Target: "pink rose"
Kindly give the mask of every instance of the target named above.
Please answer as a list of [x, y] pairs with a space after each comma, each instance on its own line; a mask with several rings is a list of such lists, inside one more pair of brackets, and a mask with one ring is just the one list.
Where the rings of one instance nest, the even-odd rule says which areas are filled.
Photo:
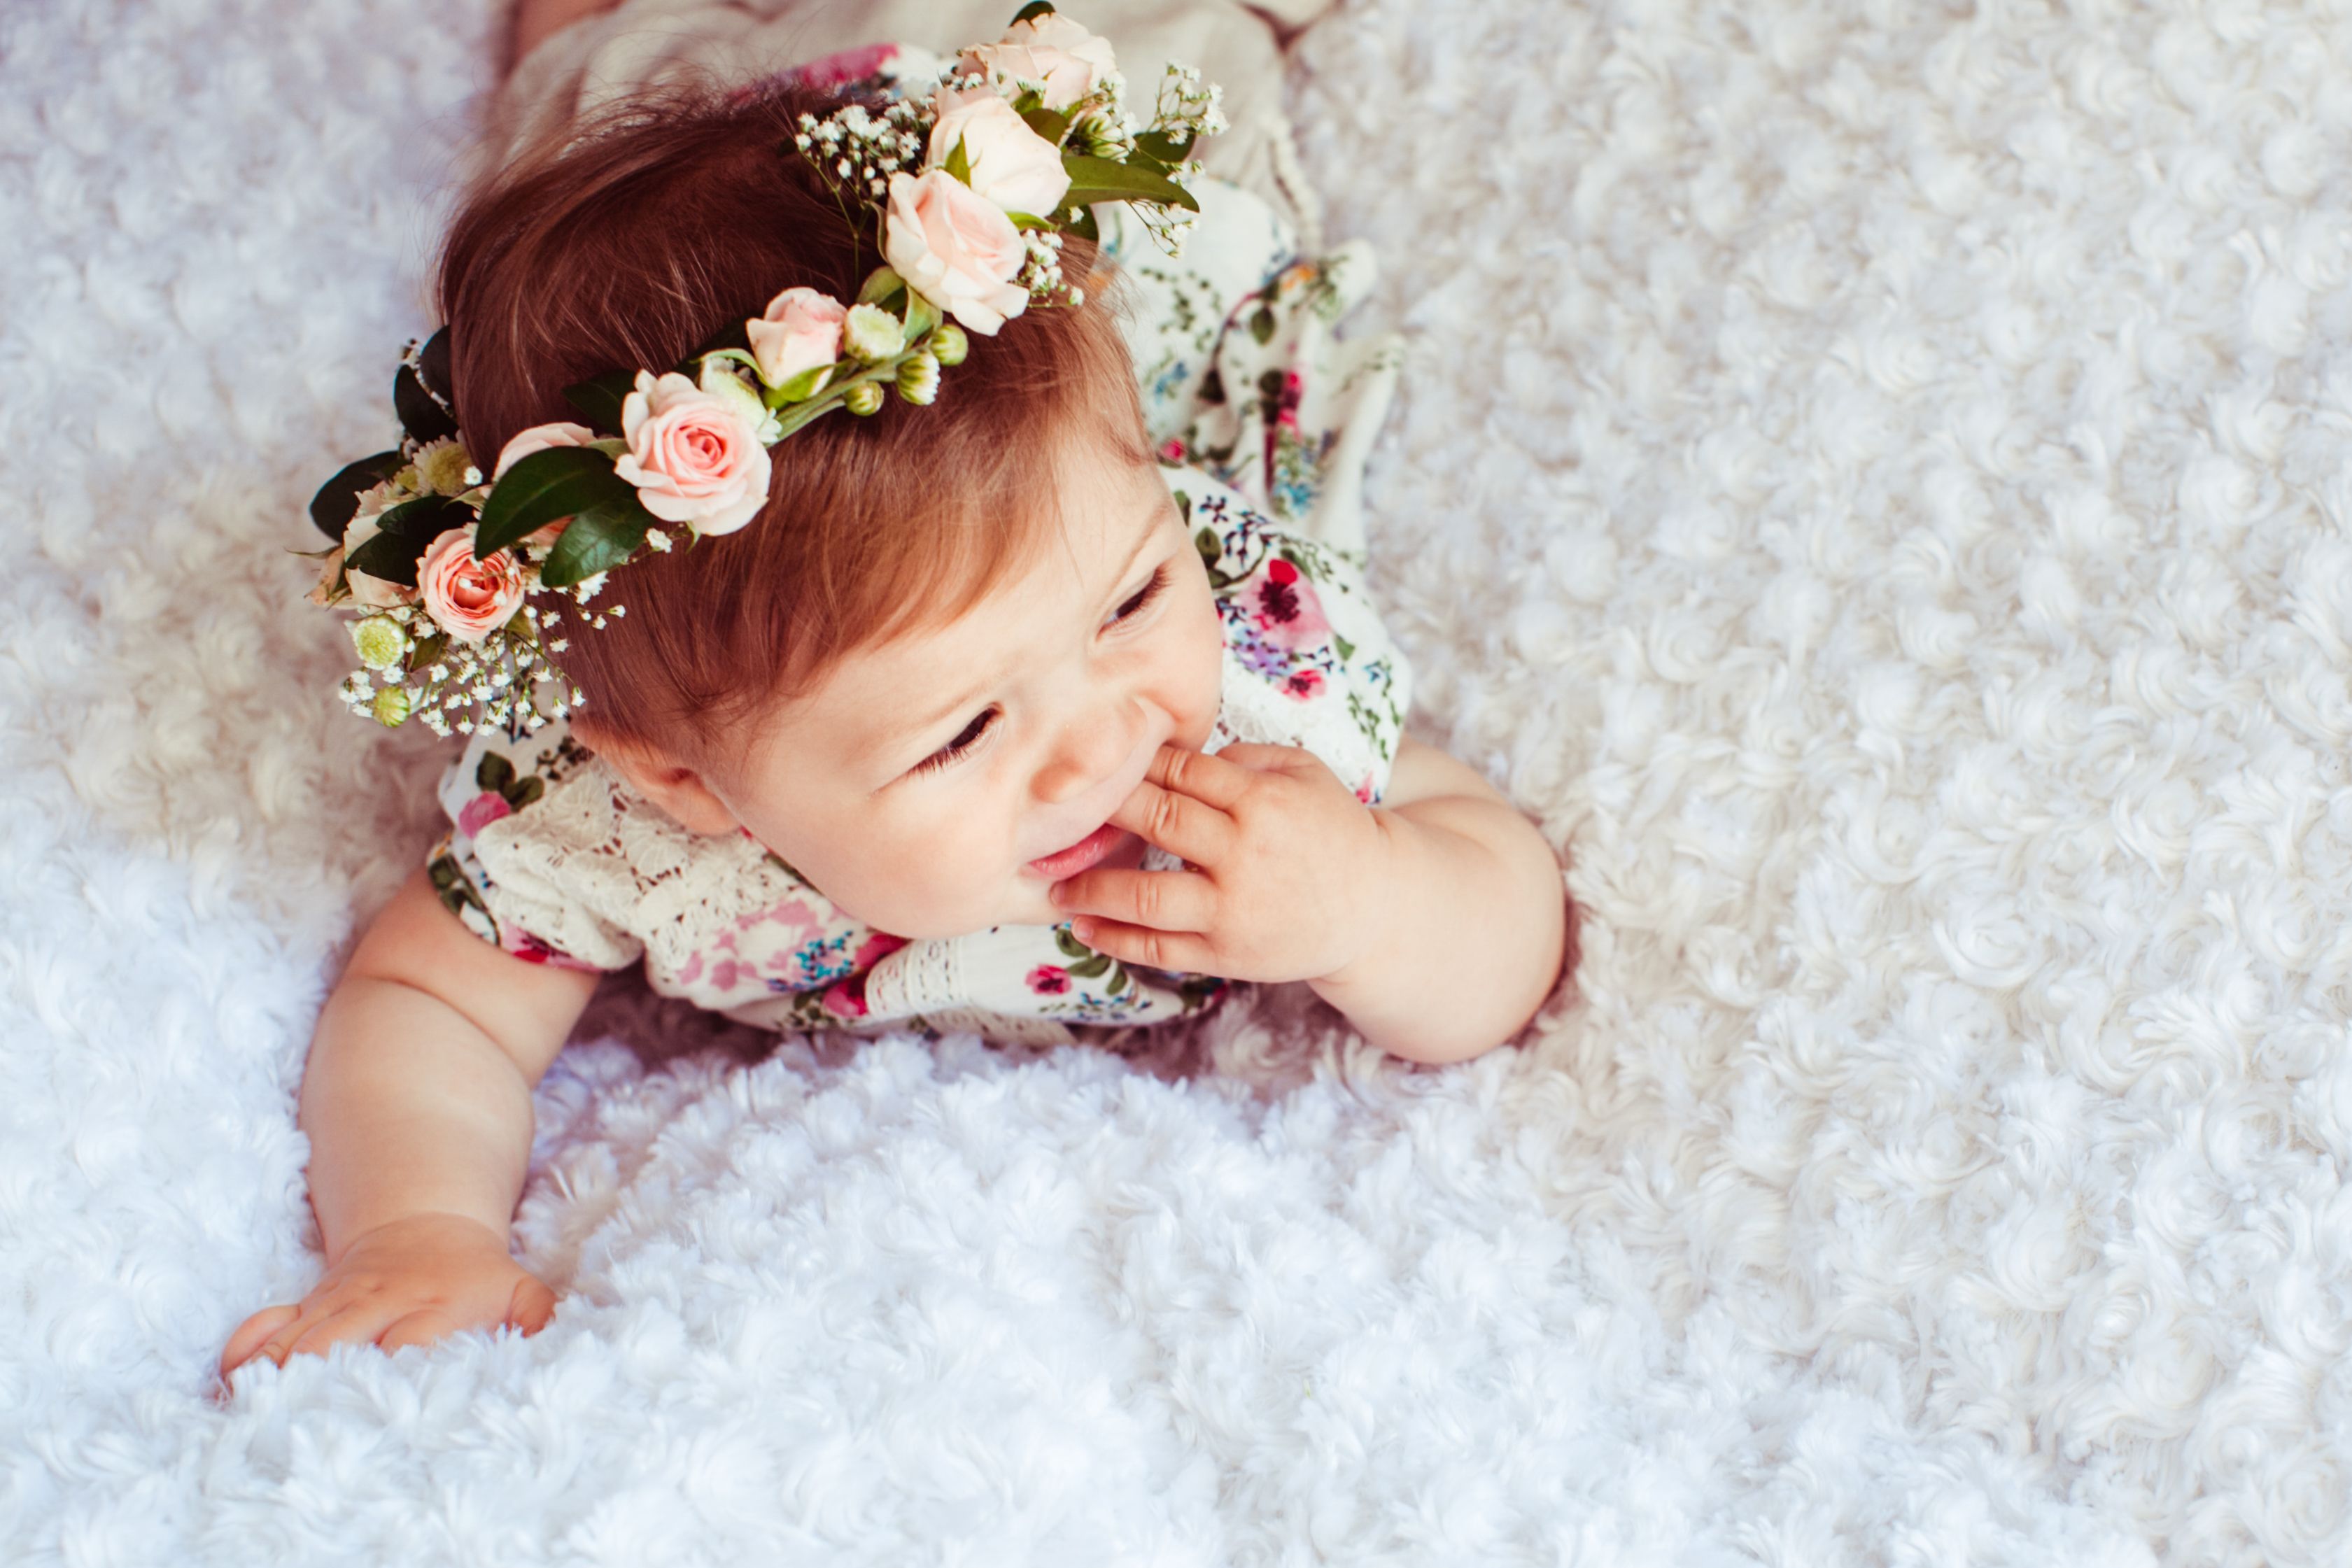
[[1087, 95], [1117, 68], [1111, 44], [1072, 21], [1056, 14], [1046, 14], [1013, 26], [999, 44], [969, 48], [962, 57], [962, 70], [1041, 84], [1044, 107], [1057, 110], [1066, 110]]
[[1021, 315], [1029, 301], [1028, 290], [1012, 281], [1025, 264], [1025, 250], [1018, 232], [1003, 211], [941, 170], [932, 170], [918, 177], [898, 172], [891, 177], [884, 246], [885, 259], [913, 289], [972, 331], [993, 336], [1007, 319]]
[[587, 445], [596, 438], [593, 432], [579, 424], [567, 422], [558, 422], [530, 427], [514, 435], [501, 450], [493, 471], [493, 482], [503, 476], [516, 461], [541, 451], [559, 447], [575, 447]]
[[721, 535], [740, 529], [764, 507], [771, 476], [770, 457], [738, 405], [699, 389], [693, 381], [673, 371], [657, 378], [641, 370], [623, 408], [624, 433], [630, 449], [614, 464], [617, 475], [637, 487], [639, 501], [659, 519], [692, 524], [701, 535]]
[[1039, 965], [1027, 974], [1026, 983], [1033, 993], [1043, 995], [1057, 995], [1068, 992], [1072, 987], [1067, 970], [1058, 966]]
[[1049, 216], [1071, 185], [1058, 148], [1030, 128], [1007, 100], [987, 86], [961, 91], [942, 87], [933, 99], [936, 120], [929, 141], [926, 169], [942, 169], [960, 141], [970, 169], [971, 190], [1006, 211]]
[[[842, 331], [847, 308], [831, 297], [811, 288], [798, 287], [785, 289], [770, 301], [761, 318], [747, 321], [746, 329], [762, 382], [776, 387], [811, 370], [835, 362], [840, 357]], [[818, 388], [830, 377], [818, 380]]]
[[472, 547], [477, 525], [446, 530], [431, 543], [418, 567], [419, 591], [427, 613], [445, 632], [460, 643], [479, 643], [511, 619], [525, 597], [525, 585], [520, 567], [509, 550], [498, 550], [486, 562], [476, 559]]

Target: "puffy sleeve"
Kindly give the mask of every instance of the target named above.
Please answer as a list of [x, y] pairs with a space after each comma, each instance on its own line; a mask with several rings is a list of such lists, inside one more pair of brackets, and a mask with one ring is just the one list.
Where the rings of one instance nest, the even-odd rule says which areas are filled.
[[643, 956], [644, 944], [593, 906], [594, 901], [567, 883], [562, 858], [539, 853], [553, 808], [550, 798], [574, 789], [593, 760], [559, 721], [518, 741], [498, 733], [478, 734], [443, 775], [437, 795], [451, 826], [428, 857], [430, 877], [444, 904], [474, 934], [518, 957], [590, 970], [625, 968]]
[[1367, 804], [1377, 802], [1385, 793], [1410, 701], [1412, 669], [1381, 620], [1357, 566], [1332, 548], [1281, 529], [1234, 488], [1198, 470], [1171, 469], [1164, 474], [1209, 572], [1224, 636], [1224, 670], [1220, 714], [1210, 749], [1238, 742], [1298, 747], [1315, 753]]
[[1304, 255], [1292, 230], [1263, 198], [1239, 187], [1213, 179], [1198, 182], [1199, 220], [1176, 257], [1165, 256], [1125, 205], [1103, 209], [1104, 248], [1119, 271], [1118, 299], [1150, 434], [1163, 462], [1195, 465], [1232, 487], [1277, 527], [1360, 566], [1366, 559], [1361, 481], [1369, 453], [1392, 400], [1403, 350], [1393, 332], [1340, 335], [1340, 322], [1370, 291], [1377, 275], [1376, 256], [1360, 240]]

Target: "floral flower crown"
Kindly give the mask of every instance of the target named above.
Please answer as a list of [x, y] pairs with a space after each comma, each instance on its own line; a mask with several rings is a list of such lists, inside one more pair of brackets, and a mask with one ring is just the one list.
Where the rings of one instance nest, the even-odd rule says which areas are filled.
[[[1124, 201], [1171, 252], [1198, 208], [1186, 188], [1195, 141], [1223, 128], [1216, 89], [1171, 65], [1147, 129], [1129, 117], [1110, 45], [1038, 2], [1021, 10], [1001, 42], [964, 49], [928, 98], [802, 117], [790, 151], [814, 166], [855, 229], [876, 223], [882, 259], [848, 305], [810, 287], [786, 287], [762, 311], [662, 374], [620, 370], [564, 390], [588, 423], [543, 423], [513, 436], [486, 476], [457, 437], [447, 327], [405, 352], [394, 386], [401, 445], [345, 465], [313, 497], [310, 516], [331, 540], [312, 601], [357, 611], [349, 630], [362, 665], [339, 688], [349, 707], [393, 727], [414, 716], [438, 734], [533, 730], [583, 701], [550, 657], [566, 647], [566, 613], [593, 629], [625, 612], [619, 603], [589, 608], [613, 569], [687, 542], [742, 528], [764, 506], [772, 471], [767, 449], [835, 408], [871, 415], [892, 389], [908, 403], [931, 403], [943, 370], [966, 358], [970, 331], [990, 336], [1030, 306], [1085, 301], [1059, 269], [1063, 235], [1097, 238], [1093, 204]], [[533, 601], [568, 597], [562, 610]]]

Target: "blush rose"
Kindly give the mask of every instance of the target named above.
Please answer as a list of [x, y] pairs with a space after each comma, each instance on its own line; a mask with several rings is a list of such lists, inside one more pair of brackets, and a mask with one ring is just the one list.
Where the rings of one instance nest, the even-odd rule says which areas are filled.
[[513, 617], [526, 593], [522, 571], [509, 550], [496, 550], [487, 561], [476, 559], [473, 551], [476, 526], [445, 531], [431, 543], [418, 566], [418, 590], [427, 614], [452, 639], [469, 643], [480, 643]]
[[761, 377], [768, 386], [779, 386], [799, 375], [839, 360], [846, 308], [837, 300], [814, 288], [796, 287], [783, 290], [770, 301], [761, 318], [747, 321], [746, 329]]
[[915, 176], [897, 172], [890, 180], [884, 246], [885, 259], [918, 292], [971, 330], [992, 337], [1007, 319], [1023, 314], [1028, 301], [1027, 290], [1012, 281], [1023, 267], [1026, 254], [1018, 231], [1002, 210], [940, 169]]
[[688, 378], [671, 371], [657, 378], [642, 370], [623, 405], [624, 433], [629, 450], [615, 461], [615, 473], [637, 488], [639, 500], [650, 513], [667, 521], [689, 523], [703, 535], [729, 534], [746, 525], [765, 504], [772, 472], [769, 455], [736, 402], [704, 391]]
[[964, 52], [963, 70], [1040, 84], [1043, 106], [1055, 110], [1066, 110], [1087, 95], [1117, 69], [1111, 44], [1066, 17], [1047, 13], [1011, 26], [999, 44], [971, 47]]
[[934, 98], [935, 122], [929, 140], [926, 169], [942, 169], [960, 142], [970, 168], [969, 184], [971, 191], [1003, 210], [1040, 216], [1050, 215], [1071, 184], [1058, 148], [1034, 131], [993, 89], [983, 87], [959, 91], [942, 87]]

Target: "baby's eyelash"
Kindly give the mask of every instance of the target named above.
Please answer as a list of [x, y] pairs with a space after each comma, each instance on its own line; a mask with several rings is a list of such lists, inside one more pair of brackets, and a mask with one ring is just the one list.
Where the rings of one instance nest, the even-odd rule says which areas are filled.
[[918, 774], [933, 772], [952, 763], [971, 748], [993, 724], [999, 710], [992, 706], [980, 713], [948, 744], [916, 765], [913, 771]]
[[1166, 584], [1169, 573], [1167, 566], [1163, 563], [1141, 589], [1120, 605], [1114, 612], [1109, 623], [1114, 624], [1124, 621], [1138, 613], [1157, 597]]

